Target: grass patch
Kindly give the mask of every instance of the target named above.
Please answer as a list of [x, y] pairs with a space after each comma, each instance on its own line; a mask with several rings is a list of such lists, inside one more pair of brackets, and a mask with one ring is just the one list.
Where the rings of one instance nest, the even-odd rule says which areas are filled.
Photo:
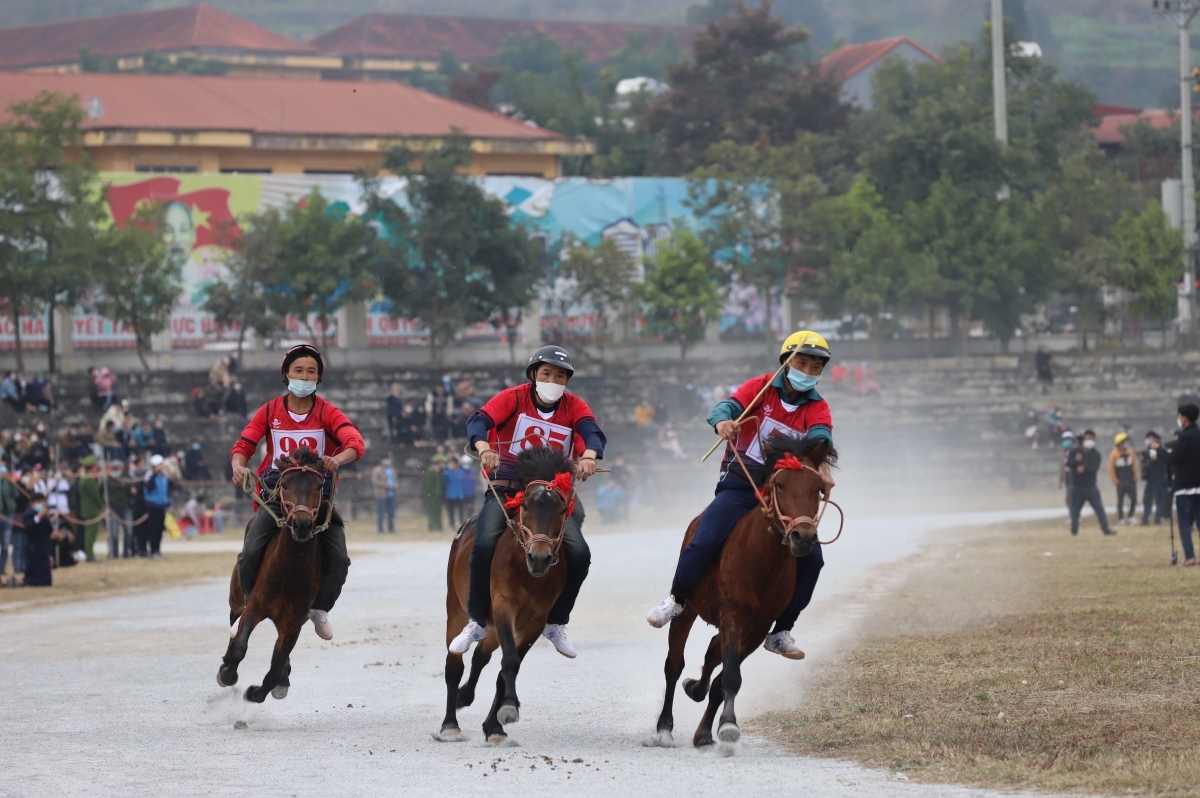
[[1169, 567], [1166, 527], [1122, 528], [1116, 538], [1101, 538], [1094, 522], [1085, 521], [1083, 533], [1072, 540], [1063, 521], [1008, 525], [945, 533], [921, 557], [905, 584], [882, 604], [869, 623], [866, 643], [816, 675], [800, 711], [767, 715], [755, 724], [804, 754], [837, 757], [905, 773], [910, 779], [1010, 788], [1172, 796], [1196, 795], [1200, 779], [1200, 616], [1196, 611], [1200, 570]]

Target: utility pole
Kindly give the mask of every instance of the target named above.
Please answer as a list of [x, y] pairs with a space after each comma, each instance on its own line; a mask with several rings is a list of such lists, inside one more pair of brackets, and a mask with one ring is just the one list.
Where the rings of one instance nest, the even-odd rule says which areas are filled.
[[1152, 6], [1155, 11], [1171, 20], [1179, 29], [1180, 39], [1180, 71], [1181, 169], [1183, 224], [1185, 239], [1184, 285], [1179, 304], [1181, 332], [1190, 333], [1194, 330], [1194, 293], [1197, 244], [1195, 189], [1193, 172], [1192, 105], [1191, 97], [1194, 80], [1191, 73], [1190, 34], [1190, 25], [1200, 9], [1200, 0], [1153, 0]]
[[[996, 138], [1004, 148], [1008, 143], [1007, 99], [1006, 78], [1006, 56], [1004, 38], [1003, 0], [991, 0], [991, 17], [992, 23], [991, 32], [993, 76], [994, 128]], [[1010, 198], [1010, 187], [1006, 184], [999, 191], [997, 197], [1001, 202]]]

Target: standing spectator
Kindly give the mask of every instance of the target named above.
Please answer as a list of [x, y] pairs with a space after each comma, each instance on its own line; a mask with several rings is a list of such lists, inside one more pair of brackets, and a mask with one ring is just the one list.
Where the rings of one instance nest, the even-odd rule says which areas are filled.
[[147, 419], [141, 423], [140, 427], [134, 431], [132, 438], [134, 446], [133, 447], [141, 455], [153, 454], [157, 442], [152, 423]]
[[167, 476], [163, 473], [164, 457], [158, 453], [150, 457], [149, 464], [150, 468], [145, 477], [143, 486], [144, 494], [145, 511], [147, 518], [145, 525], [145, 547], [152, 559], [161, 559], [161, 541], [165, 526], [165, 518], [170, 505], [170, 485]]
[[[1129, 436], [1125, 431], [1115, 435], [1114, 446], [1108, 457], [1108, 470], [1110, 478], [1116, 488], [1118, 517], [1118, 522], [1124, 521], [1131, 525], [1134, 521], [1136, 507], [1138, 472], [1138, 463], [1136, 454], [1129, 445]], [[1128, 499], [1129, 511], [1126, 516], [1124, 509], [1126, 499]]]
[[1184, 553], [1184, 566], [1195, 566], [1195, 557], [1192, 540], [1192, 527], [1200, 512], [1200, 429], [1197, 424], [1200, 408], [1193, 402], [1178, 407], [1180, 433], [1169, 453], [1169, 461], [1173, 475], [1173, 490], [1178, 517], [1180, 539]]
[[213, 479], [211, 472], [204, 460], [201, 442], [197, 439], [192, 442], [190, 449], [184, 454], [183, 478], [190, 481], [209, 481]]
[[389, 456], [384, 455], [377, 466], [372, 470], [371, 479], [374, 494], [377, 504], [377, 530], [379, 534], [384, 534], [384, 523], [385, 517], [387, 522], [387, 533], [391, 534], [395, 532], [394, 525], [396, 481], [396, 476]]
[[647, 429], [653, 426], [655, 422], [655, 407], [651, 405], [647, 399], [643, 398], [634, 409], [633, 413], [635, 424], [640, 428]]
[[1143, 496], [1143, 511], [1142, 526], [1148, 525], [1152, 508], [1155, 514], [1155, 524], [1159, 525], [1164, 516], [1169, 517], [1171, 511], [1168, 499], [1167, 486], [1168, 466], [1166, 452], [1162, 447], [1160, 436], [1155, 431], [1149, 431], [1146, 436], [1144, 449], [1140, 454], [1142, 477], [1146, 483]]
[[[12, 484], [16, 491], [16, 505], [12, 516], [14, 520], [23, 518], [30, 505], [30, 497], [33, 493], [31, 475], [25, 474], [12, 473]], [[28, 546], [26, 531], [14, 523], [12, 531], [13, 557], [13, 570], [14, 576], [21, 575], [22, 580], [26, 567]], [[14, 584], [10, 579], [10, 585]]]
[[169, 455], [171, 451], [167, 438], [164, 419], [160, 416], [156, 418], [153, 429], [153, 452], [165, 457]]
[[464, 521], [475, 514], [478, 492], [479, 477], [472, 467], [472, 461], [465, 454], [460, 460], [460, 481], [462, 496], [462, 511]]
[[457, 456], [451, 455], [445, 458], [445, 469], [442, 473], [443, 495], [449, 525], [452, 530], [457, 530], [460, 524], [465, 520], [462, 516], [463, 508], [463, 501], [462, 474]]
[[622, 508], [625, 501], [625, 496], [623, 488], [613, 480], [605, 483], [596, 491], [596, 505], [601, 517], [602, 522], [606, 524], [615, 523], [621, 520]]
[[1104, 535], [1109, 536], [1117, 534], [1109, 526], [1097, 483], [1097, 474], [1101, 466], [1101, 454], [1095, 449], [1096, 437], [1094, 431], [1086, 430], [1083, 435], [1081, 445], [1071, 450], [1068, 459], [1072, 482], [1070, 511], [1071, 535], [1078, 535], [1079, 519], [1084, 502], [1090, 504], [1098, 520]]
[[446, 386], [450, 380], [447, 374], [442, 383], [436, 384], [426, 399], [426, 414], [429, 421], [433, 440], [438, 443], [444, 443], [448, 436], [450, 425], [450, 414], [452, 410], [452, 403]]
[[233, 382], [233, 374], [236, 370], [236, 358], [231, 354], [218, 359], [209, 370], [208, 383], [212, 390], [212, 396], [217, 407], [223, 406], [227, 393]]
[[[13, 525], [12, 520], [16, 517], [18, 492], [16, 486], [12, 480], [6, 466], [0, 464], [0, 561], [0, 580], [3, 580], [6, 571], [9, 549], [13, 542]], [[23, 565], [23, 556], [18, 560], [17, 553], [14, 547], [12, 554], [14, 574], [8, 581], [9, 586], [15, 585], [15, 574], [20, 571], [19, 564]]]
[[95, 441], [101, 446], [106, 460], [123, 460], [126, 455], [123, 447], [117, 438], [114, 421], [110, 419], [104, 423], [96, 434]]
[[412, 447], [421, 438], [424, 425], [424, 416], [416, 412], [414, 405], [411, 401], [404, 401], [400, 409], [399, 414], [394, 420], [389, 416], [389, 424], [394, 442], [401, 447]]
[[15, 413], [23, 413], [26, 408], [26, 401], [17, 381], [15, 372], [9, 372], [6, 373], [2, 381], [0, 381], [0, 400], [9, 405]]
[[1069, 511], [1072, 501], [1071, 495], [1072, 473], [1070, 459], [1075, 441], [1075, 434], [1069, 430], [1064, 430], [1061, 436], [1061, 443], [1062, 453], [1059, 472], [1059, 489], [1065, 489], [1065, 503]]
[[99, 534], [101, 517], [104, 512], [104, 505], [99, 482], [98, 460], [93, 454], [81, 459], [80, 465], [84, 470], [79, 480], [79, 509], [81, 521], [87, 522], [83, 533], [84, 551], [87, 562], [95, 562], [94, 545]]
[[29, 393], [27, 397], [27, 405], [30, 409], [34, 409], [43, 412], [52, 412], [55, 408], [55, 402], [52, 385], [48, 380], [43, 372], [38, 372], [29, 387]]
[[245, 395], [243, 387], [240, 380], [234, 379], [226, 396], [224, 410], [235, 416], [242, 422], [246, 422], [248, 417], [247, 401]]
[[133, 481], [129, 484], [130, 507], [132, 515], [136, 522], [132, 528], [133, 535], [132, 540], [134, 557], [145, 557], [149, 555], [146, 546], [146, 527], [148, 516], [146, 511], [145, 496], [145, 473], [138, 463], [145, 463], [145, 460], [139, 460], [139, 455], [133, 452], [128, 461], [128, 478]]
[[106, 410], [118, 401], [115, 391], [117, 377], [106, 367], [102, 367], [95, 371], [93, 382], [94, 389], [93, 402], [97, 409]]
[[59, 534], [54, 527], [54, 516], [45, 496], [36, 492], [31, 497], [31, 502], [22, 519], [23, 526], [27, 540], [26, 558], [23, 584], [27, 586], [50, 586], [52, 582], [52, 568], [54, 537]]
[[1035, 355], [1035, 361], [1037, 378], [1042, 385], [1043, 394], [1053, 387], [1053, 372], [1051, 368], [1051, 362], [1052, 356], [1047, 346], [1043, 343], [1038, 348]]
[[385, 403], [385, 410], [390, 443], [403, 443], [403, 434], [401, 430], [402, 424], [401, 420], [404, 407], [404, 402], [400, 395], [400, 387], [399, 383], [392, 383], [389, 389], [389, 393]]
[[443, 500], [442, 465], [446, 459], [441, 453], [433, 455], [429, 468], [426, 473], [426, 484], [425, 497], [429, 532], [442, 532], [442, 508]]
[[108, 473], [104, 474], [100, 484], [102, 497], [109, 511], [106, 521], [109, 559], [126, 558], [133, 556], [135, 548], [133, 541], [133, 516], [131, 510], [130, 485], [123, 481], [124, 463], [120, 459], [111, 461], [108, 467]]

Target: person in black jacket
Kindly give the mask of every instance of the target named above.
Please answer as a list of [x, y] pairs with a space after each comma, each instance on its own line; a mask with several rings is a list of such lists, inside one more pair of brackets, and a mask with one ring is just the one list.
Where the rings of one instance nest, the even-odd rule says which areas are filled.
[[1197, 426], [1197, 419], [1200, 414], [1200, 408], [1193, 402], [1178, 407], [1181, 432], [1169, 454], [1169, 463], [1174, 476], [1172, 484], [1179, 524], [1180, 539], [1185, 558], [1182, 564], [1186, 566], [1195, 565], [1195, 556], [1192, 541], [1192, 526], [1200, 510], [1200, 430]]
[[1162, 448], [1161, 438], [1156, 432], [1150, 431], [1146, 433], [1145, 447], [1139, 455], [1143, 480], [1145, 484], [1143, 499], [1143, 517], [1141, 522], [1143, 526], [1148, 525], [1152, 509], [1154, 510], [1155, 524], [1161, 524], [1163, 517], [1170, 517], [1170, 509], [1167, 490], [1168, 467], [1166, 450]]
[[1108, 525], [1107, 517], [1097, 485], [1097, 473], [1101, 467], [1101, 454], [1095, 449], [1096, 437], [1094, 431], [1086, 430], [1080, 440], [1080, 445], [1072, 450], [1067, 456], [1067, 467], [1071, 474], [1071, 489], [1070, 518], [1072, 535], [1078, 535], [1080, 513], [1085, 502], [1090, 504], [1099, 522], [1104, 535], [1109, 536], [1117, 534]]

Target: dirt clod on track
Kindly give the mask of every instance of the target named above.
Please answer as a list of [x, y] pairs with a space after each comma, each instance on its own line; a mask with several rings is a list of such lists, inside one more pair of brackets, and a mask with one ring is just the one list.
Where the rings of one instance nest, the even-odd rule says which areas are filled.
[[[679, 695], [674, 748], [644, 748], [660, 708], [667, 631], [651, 629], [642, 619], [647, 608], [664, 596], [678, 550], [679, 528], [593, 536], [593, 567], [569, 629], [580, 658], [567, 662], [543, 640], [527, 656], [520, 675], [521, 721], [508, 730], [517, 748], [487, 746], [481, 731], [498, 662], [485, 673], [475, 705], [460, 712], [465, 745], [433, 742], [444, 710], [444, 569], [448, 538], [382, 547], [372, 556], [356, 556], [346, 590], [332, 616], [336, 639], [325, 644], [307, 627], [292, 657], [291, 689], [286, 699], [251, 705], [240, 698], [243, 687], [259, 683], [268, 666], [274, 631], [265, 623], [251, 639], [238, 688], [219, 689], [212, 682], [228, 639], [226, 585], [219, 579], [183, 587], [29, 609], [0, 616], [0, 683], [5, 684], [5, 764], [0, 796], [120, 795], [124, 796], [383, 795], [461, 796], [484, 785], [487, 795], [534, 796], [568, 787], [573, 795], [688, 795], [773, 794], [828, 796], [982, 796], [988, 793], [956, 787], [909, 784], [891, 774], [837, 761], [796, 757], [750, 733], [724, 751], [696, 751], [689, 745], [701, 708]], [[871, 587], [880, 583], [881, 566], [912, 555], [922, 534], [935, 527], [994, 517], [848, 521], [843, 541], [828, 550], [818, 596], [794, 632], [811, 656], [801, 664], [758, 652], [747, 661], [738, 714], [745, 719], [799, 702], [805, 672], [849, 643]], [[689, 647], [687, 676], [697, 670], [711, 630], [697, 625]]]

